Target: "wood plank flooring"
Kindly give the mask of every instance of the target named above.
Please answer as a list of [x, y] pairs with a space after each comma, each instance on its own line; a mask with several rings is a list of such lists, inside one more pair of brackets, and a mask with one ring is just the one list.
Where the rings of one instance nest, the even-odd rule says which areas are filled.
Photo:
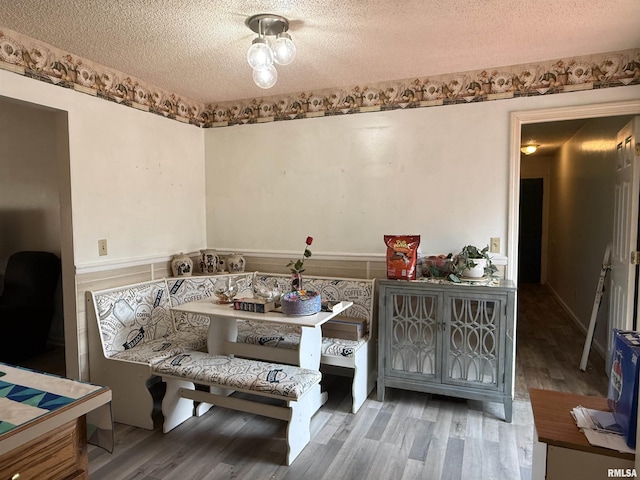
[[516, 365], [516, 399], [528, 399], [528, 388], [538, 388], [596, 396], [607, 397], [608, 379], [605, 373], [605, 361], [592, 347], [585, 372], [580, 371], [579, 367], [586, 335], [580, 331], [571, 318], [545, 285], [525, 284], [519, 287]]
[[312, 419], [312, 441], [289, 468], [283, 465], [286, 447], [284, 422], [216, 407], [200, 418], [192, 418], [166, 435], [161, 429], [162, 414], [156, 411], [156, 428], [151, 431], [115, 424], [116, 447], [113, 455], [90, 445], [90, 479], [95, 480], [165, 480], [264, 479], [275, 480], [444, 479], [529, 480], [531, 476], [533, 424], [528, 388], [544, 388], [606, 397], [607, 383], [603, 359], [592, 350], [587, 372], [580, 372], [579, 367], [584, 337], [546, 288], [539, 285], [522, 285], [519, 290], [519, 321], [517, 333], [516, 390], [512, 424], [504, 423], [502, 404], [462, 400], [388, 388], [384, 403], [376, 401], [375, 389], [356, 416], [350, 413], [350, 380], [344, 377], [326, 376], [324, 384], [329, 393], [329, 400]]

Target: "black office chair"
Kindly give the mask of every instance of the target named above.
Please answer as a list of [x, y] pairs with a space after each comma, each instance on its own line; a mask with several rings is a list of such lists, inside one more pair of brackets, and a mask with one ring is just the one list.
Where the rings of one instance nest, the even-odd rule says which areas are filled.
[[60, 259], [52, 253], [36, 251], [22, 251], [12, 254], [9, 258], [4, 276], [4, 287], [0, 296], [0, 361], [15, 362], [31, 357], [45, 350], [54, 312], [56, 293], [61, 271]]

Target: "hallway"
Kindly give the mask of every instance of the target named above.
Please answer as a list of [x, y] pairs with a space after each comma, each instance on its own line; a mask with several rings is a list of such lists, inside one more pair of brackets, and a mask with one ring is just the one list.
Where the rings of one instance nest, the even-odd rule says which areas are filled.
[[528, 399], [528, 388], [538, 388], [575, 393], [585, 395], [607, 397], [608, 379], [605, 373], [605, 361], [593, 347], [590, 353], [586, 371], [582, 372], [579, 368], [586, 335], [579, 329], [548, 288], [539, 284], [521, 284], [518, 293], [518, 314], [516, 358], [516, 399]]

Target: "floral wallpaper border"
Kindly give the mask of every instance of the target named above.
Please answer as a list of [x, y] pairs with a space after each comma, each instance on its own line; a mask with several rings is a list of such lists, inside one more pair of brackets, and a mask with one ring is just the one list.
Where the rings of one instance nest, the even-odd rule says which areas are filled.
[[325, 89], [314, 92], [302, 92], [281, 96], [264, 97], [206, 105], [163, 90], [126, 74], [74, 56], [57, 48], [4, 28], [0, 33], [0, 68], [45, 82], [95, 96], [124, 105], [204, 128], [217, 127], [391, 110], [477, 102], [640, 84], [640, 49], [636, 49], [503, 67], [380, 83]]

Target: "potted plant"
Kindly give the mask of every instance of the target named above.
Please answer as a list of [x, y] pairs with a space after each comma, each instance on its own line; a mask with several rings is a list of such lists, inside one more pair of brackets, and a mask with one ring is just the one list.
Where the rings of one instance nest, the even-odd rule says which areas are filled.
[[[463, 247], [461, 252], [455, 256], [455, 271], [452, 275], [459, 281], [460, 277], [475, 278], [481, 278], [485, 276], [493, 277], [497, 272], [497, 268], [492, 262], [488, 253], [489, 245], [482, 249], [472, 245], [468, 245]], [[452, 277], [451, 280], [456, 281]]]

